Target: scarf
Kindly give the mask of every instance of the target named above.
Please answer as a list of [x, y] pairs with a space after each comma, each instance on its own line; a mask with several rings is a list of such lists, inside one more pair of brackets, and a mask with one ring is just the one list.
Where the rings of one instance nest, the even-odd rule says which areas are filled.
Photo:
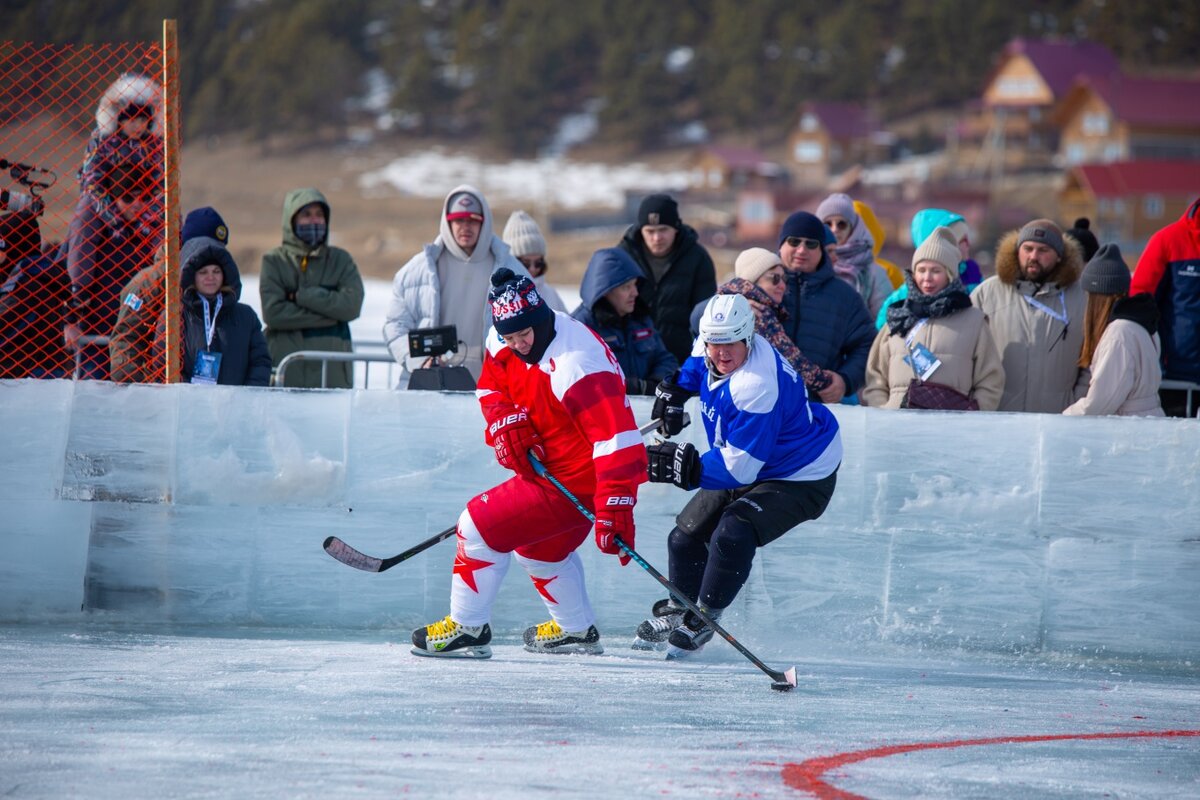
[[910, 277], [908, 297], [892, 304], [887, 308], [886, 317], [890, 335], [906, 335], [921, 319], [946, 317], [971, 306], [971, 302], [960, 281], [953, 281], [945, 288], [933, 295], [922, 294], [912, 283]]

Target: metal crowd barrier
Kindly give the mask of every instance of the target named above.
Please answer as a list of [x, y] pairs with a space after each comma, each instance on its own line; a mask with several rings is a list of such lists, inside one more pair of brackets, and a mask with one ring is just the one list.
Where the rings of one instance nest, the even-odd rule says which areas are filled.
[[275, 371], [274, 386], [284, 386], [286, 370], [293, 363], [301, 361], [320, 361], [322, 365], [321, 374], [321, 388], [327, 388], [328, 363], [333, 362], [360, 362], [364, 363], [362, 388], [369, 388], [370, 370], [366, 365], [370, 363], [387, 363], [391, 365], [387, 371], [387, 385], [392, 386], [392, 367], [398, 366], [390, 352], [379, 353], [311, 351], [296, 351], [283, 358]]
[[1173, 380], [1167, 380], [1165, 379], [1161, 381], [1160, 389], [1177, 390], [1186, 392], [1186, 417], [1200, 416], [1200, 409], [1193, 401], [1195, 395], [1200, 394], [1200, 383], [1195, 383], [1187, 381]]

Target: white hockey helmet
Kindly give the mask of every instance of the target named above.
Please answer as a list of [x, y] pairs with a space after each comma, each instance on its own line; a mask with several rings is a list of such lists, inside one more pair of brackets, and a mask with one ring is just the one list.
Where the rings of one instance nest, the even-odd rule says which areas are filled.
[[704, 310], [699, 325], [700, 338], [706, 344], [728, 344], [739, 341], [745, 341], [748, 348], [752, 347], [755, 333], [755, 316], [746, 298], [740, 294], [719, 294], [710, 299]]

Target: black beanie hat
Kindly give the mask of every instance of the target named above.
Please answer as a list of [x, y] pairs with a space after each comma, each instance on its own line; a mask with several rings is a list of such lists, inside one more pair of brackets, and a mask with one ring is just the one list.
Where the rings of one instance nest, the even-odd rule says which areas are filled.
[[1090, 230], [1090, 220], [1086, 217], [1082, 217], [1075, 220], [1073, 227], [1066, 232], [1075, 239], [1081, 245], [1085, 263], [1091, 260], [1096, 254], [1099, 249], [1099, 243], [1096, 237]]
[[663, 225], [678, 228], [682, 225], [676, 201], [667, 194], [653, 194], [644, 198], [640, 205], [638, 213], [638, 227], [650, 225]]

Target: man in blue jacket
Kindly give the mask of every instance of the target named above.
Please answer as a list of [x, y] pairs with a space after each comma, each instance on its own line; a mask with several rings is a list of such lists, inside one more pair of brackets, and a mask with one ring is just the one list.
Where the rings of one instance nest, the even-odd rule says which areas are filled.
[[653, 394], [659, 382], [678, 368], [679, 362], [668, 350], [652, 321], [649, 310], [640, 294], [646, 281], [637, 264], [627, 252], [617, 248], [606, 248], [594, 252], [581, 283], [581, 304], [572, 313], [573, 317], [586, 325], [601, 337], [616, 357], [625, 378], [627, 395]]
[[[715, 620], [732, 603], [748, 576], [757, 548], [772, 542], [802, 522], [820, 517], [832, 497], [843, 452], [837, 421], [824, 406], [809, 403], [802, 379], [766, 340], [755, 333], [753, 311], [743, 295], [717, 295], [707, 305], [693, 350], [678, 374], [659, 385], [653, 416], [663, 422], [659, 430], [670, 437], [683, 429], [683, 404], [697, 393], [710, 449], [701, 456], [691, 443], [662, 442], [648, 447], [650, 482], [669, 482], [688, 490], [699, 489], [678, 516], [668, 539], [670, 581]], [[655, 603], [652, 617], [639, 626], [634, 648], [648, 649], [667, 639], [670, 659], [696, 652], [713, 636], [713, 628], [669, 599]]]
[[838, 403], [845, 397], [856, 393], [863, 386], [868, 356], [877, 331], [862, 299], [854, 288], [837, 278], [824, 246], [827, 227], [814, 215], [799, 210], [785, 220], [779, 236], [779, 254], [785, 269], [788, 287], [783, 304], [788, 313], [784, 331], [809, 360], [825, 369], [831, 380], [829, 386], [819, 392], [819, 399], [826, 403]]

